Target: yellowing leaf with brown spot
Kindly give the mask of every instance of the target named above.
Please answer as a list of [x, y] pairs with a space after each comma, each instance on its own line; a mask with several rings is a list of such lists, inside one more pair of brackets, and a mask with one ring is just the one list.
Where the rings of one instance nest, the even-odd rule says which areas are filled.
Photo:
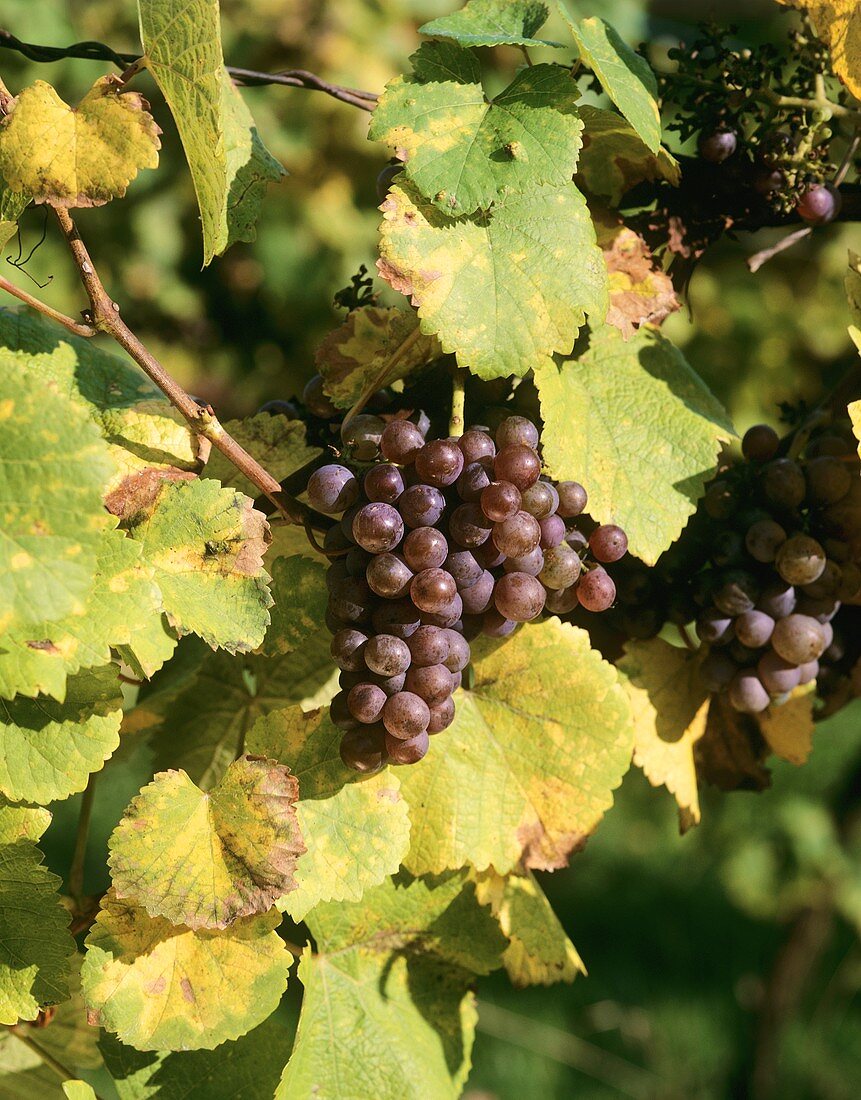
[[489, 871], [476, 876], [476, 897], [483, 904], [489, 904], [502, 932], [510, 941], [503, 955], [503, 964], [515, 986], [549, 985], [559, 981], [572, 982], [578, 973], [586, 975], [586, 969], [576, 949], [553, 911], [549, 901], [532, 873], [513, 872], [504, 876]]
[[787, 701], [779, 706], [773, 705], [757, 717], [760, 730], [771, 751], [788, 762], [797, 765], [804, 765], [812, 750], [812, 740], [814, 731], [813, 708], [815, 693], [809, 684], [795, 690]]
[[861, 8], [856, 0], [778, 0], [778, 3], [797, 8], [810, 16], [816, 32], [830, 48], [832, 68], [856, 98], [861, 98]]
[[295, 888], [296, 860], [305, 850], [296, 814], [298, 783], [287, 767], [270, 760], [245, 755], [232, 763], [217, 786], [209, 794], [200, 790], [183, 771], [162, 772], [133, 799], [109, 840], [112, 880], [117, 897], [131, 900], [151, 914], [193, 928], [224, 928], [241, 917], [267, 911], [275, 900]]
[[696, 743], [705, 734], [709, 703], [708, 693], [699, 681], [697, 659], [688, 651], [657, 638], [648, 641], [629, 643], [618, 667], [627, 678], [625, 686], [631, 701], [635, 731], [634, 763], [641, 767], [653, 786], [664, 785], [677, 800], [680, 813], [680, 824], [683, 831], [700, 820], [700, 811], [694, 753]]
[[275, 930], [281, 918], [277, 911], [240, 919], [227, 931], [203, 930], [196, 932], [182, 926], [174, 926], [162, 918], [150, 918], [144, 910], [117, 899], [111, 891], [102, 902], [102, 909], [87, 939], [81, 979], [90, 1022], [117, 1035], [121, 1041], [141, 1051], [210, 1049], [244, 1034], [273, 1013], [285, 989], [292, 956]]
[[613, 793], [630, 765], [633, 738], [629, 703], [614, 668], [590, 647], [588, 633], [552, 618], [526, 627], [477, 663], [474, 689], [456, 692], [456, 720], [420, 763], [403, 769], [400, 788], [411, 809], [411, 847], [404, 864], [414, 873], [433, 873], [466, 865], [506, 873], [523, 859], [527, 868], [550, 869], [565, 866], [572, 851], [581, 848], [612, 804]]
[[101, 77], [75, 109], [62, 101], [52, 86], [40, 80], [17, 95], [12, 109], [0, 125], [0, 173], [10, 189], [30, 195], [35, 203], [48, 203], [73, 208], [98, 206], [122, 195], [141, 169], [158, 167], [159, 129], [147, 108], [146, 102], [138, 92], [125, 91], [117, 76]]
[[642, 325], [648, 323], [657, 325], [681, 306], [670, 278], [654, 261], [646, 242], [637, 233], [623, 226], [618, 226], [600, 241], [607, 265], [610, 305], [606, 319], [608, 324], [618, 328], [627, 340]]
[[435, 337], [419, 334], [413, 343], [401, 353], [400, 347], [415, 331], [419, 323], [415, 312], [395, 307], [366, 306], [353, 310], [340, 327], [329, 333], [317, 348], [315, 359], [317, 368], [324, 380], [326, 393], [339, 408], [350, 408], [365, 390], [376, 381], [375, 390], [404, 377], [443, 353]]
[[400, 793], [400, 781], [396, 769], [386, 769], [371, 777], [361, 777], [344, 766], [339, 754], [341, 732], [331, 723], [326, 712], [316, 710], [304, 714], [299, 706], [276, 710], [258, 720], [247, 735], [247, 750], [288, 763], [299, 783], [300, 800], [297, 804], [297, 814], [307, 851], [299, 857], [296, 873], [296, 888], [278, 901], [279, 908], [288, 912], [294, 920], [301, 920], [321, 901], [359, 901], [366, 888], [378, 885], [386, 876], [396, 872], [408, 848], [410, 827], [407, 806]]

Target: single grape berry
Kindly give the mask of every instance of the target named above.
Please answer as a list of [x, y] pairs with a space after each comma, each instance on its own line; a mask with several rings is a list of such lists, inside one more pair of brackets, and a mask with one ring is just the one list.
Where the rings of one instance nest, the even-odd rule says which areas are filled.
[[480, 547], [490, 538], [492, 524], [486, 517], [478, 504], [474, 503], [465, 503], [456, 508], [452, 514], [449, 523], [449, 530], [452, 537], [460, 546], [470, 550]]
[[406, 535], [403, 545], [403, 555], [411, 569], [418, 571], [442, 566], [448, 556], [449, 550], [446, 538], [439, 530], [433, 527], [425, 526], [413, 529]]
[[456, 634], [445, 629], [430, 625], [421, 625], [407, 641], [413, 667], [426, 667], [446, 662], [450, 655], [449, 633]]
[[787, 539], [778, 550], [775, 560], [776, 567], [782, 579], [791, 585], [808, 585], [821, 576], [825, 568], [827, 558], [824, 549], [818, 541], [804, 534], [796, 534]]
[[380, 502], [365, 504], [355, 515], [352, 525], [352, 534], [359, 546], [372, 553], [377, 554], [392, 550], [397, 546], [404, 534], [404, 522], [397, 510], [393, 506]]
[[759, 678], [770, 694], [777, 695], [793, 690], [799, 683], [800, 679], [799, 665], [786, 661], [773, 650], [769, 649], [763, 654], [758, 663], [757, 668]]
[[[780, 509], [795, 509], [803, 502], [807, 489], [804, 473], [798, 463], [788, 458], [779, 458], [771, 461], [762, 469], [761, 486], [764, 497], [771, 504]], [[734, 508], [727, 515], [718, 518], [729, 518]]]
[[363, 724], [371, 724], [379, 721], [388, 698], [382, 687], [369, 682], [362, 682], [353, 686], [348, 693], [347, 704], [350, 712], [355, 719]]
[[347, 671], [358, 672], [365, 668], [364, 650], [368, 640], [368, 635], [361, 631], [351, 628], [345, 628], [335, 633], [330, 644], [330, 653], [338, 668]]
[[616, 525], [608, 524], [597, 527], [589, 537], [589, 546], [596, 560], [603, 563], [611, 563], [619, 560], [626, 554], [628, 546], [628, 539], [623, 529]]
[[411, 668], [407, 673], [404, 686], [406, 691], [414, 693], [424, 700], [429, 707], [440, 705], [453, 693], [453, 676], [450, 670], [443, 664], [434, 665]]
[[563, 481], [558, 483], [557, 490], [559, 497], [558, 515], [564, 518], [573, 518], [580, 515], [585, 509], [588, 499], [586, 491], [582, 485], [573, 481]]
[[345, 467], [338, 464], [328, 464], [314, 471], [308, 481], [307, 492], [310, 505], [314, 510], [328, 514], [341, 513], [354, 504], [359, 495], [359, 485], [353, 473]]
[[527, 573], [507, 573], [498, 580], [494, 593], [495, 607], [501, 615], [514, 622], [525, 622], [538, 616], [544, 608], [546, 593], [541, 582]]
[[459, 591], [463, 591], [476, 583], [482, 577], [484, 570], [470, 550], [455, 550], [450, 552], [442, 564], [446, 571], [452, 575]]
[[574, 610], [579, 604], [579, 597], [576, 583], [567, 589], [555, 590], [548, 590], [545, 605], [545, 610], [553, 614], [560, 615], [567, 614]]
[[774, 651], [786, 661], [798, 665], [817, 659], [825, 649], [825, 638], [820, 624], [814, 619], [798, 613], [794, 613], [776, 623], [771, 641]]
[[810, 188], [802, 195], [796, 207], [797, 214], [810, 225], [821, 225], [829, 223], [839, 214], [842, 204], [842, 200], [839, 190], [830, 185], [817, 184]]
[[503, 521], [494, 525], [492, 535], [494, 544], [500, 552], [509, 557], [519, 557], [529, 553], [537, 547], [540, 541], [541, 533], [539, 522], [525, 511], [520, 511]]
[[401, 739], [391, 735], [387, 732], [385, 736], [385, 745], [388, 761], [395, 765], [409, 765], [419, 762], [426, 754], [429, 747], [429, 740], [428, 731], [423, 731], [408, 739]]
[[616, 598], [616, 587], [612, 579], [602, 566], [596, 566], [580, 578], [577, 587], [577, 593], [581, 607], [589, 611], [596, 612], [604, 611], [611, 607]]
[[487, 467], [479, 461], [465, 466], [456, 483], [458, 496], [463, 501], [472, 503], [479, 502], [485, 489], [491, 485], [491, 474]]
[[822, 507], [837, 503], [845, 497], [852, 487], [853, 477], [846, 463], [833, 456], [822, 456], [811, 459], [805, 467], [808, 490], [808, 498], [811, 504]]
[[414, 573], [400, 556], [392, 553], [383, 553], [372, 557], [366, 569], [366, 577], [367, 583], [372, 592], [381, 597], [388, 599], [394, 599], [407, 595]]
[[477, 582], [461, 592], [461, 596], [463, 607], [463, 612], [468, 615], [475, 615], [484, 613], [493, 603], [493, 595], [496, 582], [493, 574], [489, 571], [485, 570]]
[[411, 651], [407, 643], [393, 635], [385, 634], [378, 634], [369, 639], [364, 651], [366, 666], [373, 672], [386, 678], [398, 676], [408, 670], [411, 664]]
[[410, 586], [410, 597], [417, 608], [421, 611], [433, 613], [441, 612], [452, 603], [457, 594], [457, 588], [453, 577], [444, 570], [437, 568], [421, 570], [413, 579]]
[[360, 728], [345, 732], [340, 743], [340, 755], [345, 766], [362, 774], [372, 774], [382, 769], [386, 759], [386, 747], [383, 735], [377, 730]]
[[581, 573], [582, 565], [579, 555], [570, 547], [563, 543], [555, 548], [550, 548], [543, 552], [543, 566], [538, 575], [539, 579], [546, 588], [557, 590], [567, 589], [576, 582]]
[[445, 509], [445, 499], [440, 490], [435, 487], [424, 484], [414, 484], [405, 489], [398, 501], [398, 507], [404, 523], [411, 528], [416, 528], [426, 526], [435, 527], [439, 522]]
[[745, 535], [745, 546], [748, 552], [756, 561], [766, 564], [774, 561], [781, 546], [785, 543], [787, 536], [785, 529], [773, 519], [761, 519], [752, 524]]
[[523, 492], [521, 502], [521, 508], [539, 520], [543, 519], [556, 512], [559, 504], [559, 497], [555, 488], [547, 482], [540, 480]]
[[387, 699], [382, 709], [382, 719], [387, 732], [393, 737], [402, 740], [409, 740], [427, 730], [430, 720], [430, 712], [426, 702], [413, 692], [403, 691]]
[[496, 452], [496, 448], [492, 439], [486, 432], [475, 429], [469, 429], [457, 442], [463, 454], [465, 463], [479, 462], [485, 458], [493, 458]]
[[736, 637], [743, 645], [755, 649], [763, 647], [769, 642], [775, 626], [775, 620], [764, 612], [755, 610], [745, 612], [734, 620], [734, 629]]
[[755, 669], [744, 669], [736, 673], [729, 685], [728, 694], [731, 706], [738, 711], [745, 713], [760, 713], [767, 708], [770, 702], [769, 694], [758, 677]]
[[493, 522], [500, 522], [517, 513], [520, 509], [522, 497], [520, 490], [510, 482], [498, 481], [490, 484], [482, 490], [480, 502], [484, 515]]
[[409, 421], [401, 419], [396, 419], [387, 424], [381, 436], [380, 443], [380, 448], [384, 458], [389, 462], [401, 465], [407, 465], [412, 464], [425, 442], [424, 436], [416, 425]]
[[507, 418], [502, 421], [497, 429], [495, 436], [496, 447], [500, 451], [504, 448], [511, 445], [524, 445], [534, 450], [538, 448], [539, 438], [539, 432], [537, 427], [530, 421], [524, 417], [515, 415]]
[[469, 663], [471, 654], [469, 644], [460, 632], [448, 629], [443, 631], [448, 643], [448, 655], [439, 663], [444, 663], [453, 674], [462, 672]]
[[355, 460], [362, 462], [369, 462], [378, 459], [380, 442], [385, 423], [381, 418], [368, 414], [359, 414], [342, 424], [340, 433], [343, 445], [349, 450]]
[[305, 385], [302, 396], [302, 402], [313, 415], [325, 419], [332, 419], [338, 415], [338, 410], [324, 391], [324, 381], [321, 375], [315, 374]]
[[398, 499], [406, 487], [400, 470], [392, 464], [385, 463], [376, 465], [366, 473], [363, 482], [364, 491], [369, 501], [394, 504]]
[[742, 440], [742, 453], [749, 461], [764, 462], [773, 458], [779, 448], [779, 437], [772, 427], [764, 424], [757, 424], [750, 428], [745, 434]]
[[432, 735], [441, 732], [451, 725], [455, 716], [455, 707], [454, 700], [450, 697], [437, 706], [430, 707], [430, 720], [427, 733]]
[[560, 545], [565, 539], [566, 530], [564, 521], [558, 514], [554, 514], [539, 520], [539, 525], [541, 533], [540, 542], [541, 549], [549, 549]]
[[462, 452], [456, 443], [445, 440], [435, 440], [425, 444], [415, 456], [415, 467], [418, 477], [423, 481], [438, 488], [446, 487], [456, 482], [464, 466], [464, 458]]
[[538, 480], [541, 467], [540, 459], [534, 450], [524, 444], [512, 444], [497, 453], [494, 460], [494, 471], [497, 480], [509, 481], [517, 487], [522, 493]]
[[719, 164], [726, 160], [734, 154], [737, 148], [737, 136], [734, 130], [719, 129], [714, 131], [701, 133], [698, 140], [698, 150], [701, 157], [712, 164]]
[[545, 562], [545, 555], [539, 545], [528, 553], [517, 557], [507, 557], [502, 565], [505, 572], [523, 572], [533, 576], [538, 576], [544, 568]]

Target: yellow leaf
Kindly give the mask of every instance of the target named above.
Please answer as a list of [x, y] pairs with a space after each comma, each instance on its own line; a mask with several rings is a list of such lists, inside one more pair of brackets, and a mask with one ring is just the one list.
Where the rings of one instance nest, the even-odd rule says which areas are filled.
[[122, 195], [141, 169], [158, 167], [159, 128], [147, 110], [147, 103], [138, 92], [123, 91], [123, 85], [114, 75], [100, 78], [75, 109], [61, 100], [52, 86], [40, 80], [21, 92], [0, 128], [0, 173], [11, 190], [31, 195], [35, 203], [48, 203], [73, 208], [98, 206]]
[[805, 763], [812, 749], [812, 738], [814, 730], [813, 711], [814, 693], [808, 685], [795, 690], [790, 698], [780, 706], [771, 706], [764, 712], [757, 716], [760, 729], [765, 740], [773, 753], [791, 763], [798, 765]]
[[700, 821], [700, 810], [694, 752], [695, 744], [705, 734], [709, 703], [708, 693], [698, 679], [698, 660], [685, 649], [675, 647], [660, 639], [627, 644], [625, 656], [618, 667], [628, 678], [626, 684], [634, 716], [635, 734], [634, 763], [641, 767], [653, 786], [664, 785], [675, 797], [679, 806], [682, 831]]
[[816, 32], [830, 48], [832, 66], [836, 74], [857, 98], [861, 98], [861, 8], [856, 0], [777, 0], [785, 6], [792, 6], [806, 13], [812, 21]]

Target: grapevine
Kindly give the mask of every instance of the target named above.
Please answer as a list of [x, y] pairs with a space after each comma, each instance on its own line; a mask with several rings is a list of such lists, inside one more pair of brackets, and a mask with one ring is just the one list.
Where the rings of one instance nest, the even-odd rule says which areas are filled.
[[[776, 0], [777, 32], [749, 43], [735, 26], [703, 25], [634, 45], [598, 13], [530, 0], [472, 0], [421, 25], [369, 46], [363, 27], [392, 31], [393, 11], [302, 13], [305, 42], [257, 32], [258, 8], [220, 13], [217, 0], [137, 0], [133, 23], [119, 4], [81, 12], [81, 42], [45, 45], [29, 25], [0, 29], [0, 247], [15, 241], [0, 319], [0, 1093], [63, 1098], [234, 1096], [249, 1100], [450, 1098], [519, 1088], [486, 1067], [484, 1042], [548, 1049], [545, 1033], [509, 1019], [482, 984], [496, 970], [512, 988], [587, 980], [559, 888], [591, 864], [578, 854], [611, 813], [630, 862], [665, 843], [629, 811], [637, 771], [679, 823], [678, 868], [693, 856], [747, 914], [791, 929], [768, 980], [738, 978], [731, 997], [759, 1019], [744, 1057], [713, 1094], [803, 1095], [778, 1053], [805, 979], [838, 919], [857, 934], [857, 762], [849, 759], [861, 680], [861, 258], [834, 259], [847, 227], [861, 219], [861, 16], [848, 4]], [[766, 351], [793, 389], [760, 402], [739, 365], [723, 379], [697, 358], [701, 333], [724, 331], [734, 268], [758, 288], [786, 261], [782, 285], [818, 358], [801, 386], [781, 332]], [[670, 1084], [624, 1006], [608, 999], [589, 1010], [594, 1035], [617, 1029], [642, 1067], [566, 1034], [550, 1056], [628, 1096], [706, 1094], [701, 1080]], [[776, 795], [716, 857], [743, 796], [704, 793], [763, 790]], [[302, 99], [313, 151], [273, 124], [279, 102]], [[823, 288], [838, 265], [842, 282], [838, 331], [824, 331]], [[231, 394], [220, 340], [253, 368]], [[846, 979], [841, 962], [813, 1015], [817, 1021]], [[192, 235], [206, 274], [188, 272]], [[839, 751], [840, 782], [821, 778]]]

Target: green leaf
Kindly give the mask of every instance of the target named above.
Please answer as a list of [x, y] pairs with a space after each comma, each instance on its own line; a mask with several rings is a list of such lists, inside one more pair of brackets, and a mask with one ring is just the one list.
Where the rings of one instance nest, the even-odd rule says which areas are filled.
[[458, 873], [440, 881], [393, 879], [366, 893], [360, 905], [334, 903], [319, 906], [307, 919], [319, 953], [302, 955], [298, 973], [306, 991], [294, 1050], [276, 1094], [276, 1100], [313, 1096], [319, 1100], [451, 1100], [459, 1096], [469, 1070], [476, 1015], [473, 996], [468, 990], [475, 973], [486, 973], [497, 965], [505, 942], [488, 911], [476, 903], [473, 887]]
[[15, 236], [18, 230], [18, 220], [31, 201], [31, 196], [13, 191], [0, 181], [0, 248], [4, 247], [11, 238]]
[[96, 1094], [91, 1085], [82, 1080], [71, 1080], [63, 1083], [62, 1087], [65, 1095], [69, 1100], [97, 1100]]
[[218, 0], [191, 0], [179, 9], [171, 0], [138, 0], [141, 36], [149, 69], [165, 98], [175, 120], [191, 172], [201, 216], [203, 234], [204, 266], [236, 240], [251, 240], [254, 236], [254, 224], [268, 181], [280, 179], [285, 171], [263, 146], [241, 94], [234, 88], [222, 60]]
[[606, 270], [584, 198], [572, 183], [562, 188], [540, 187], [523, 196], [513, 196], [497, 204], [489, 215], [451, 220], [423, 201], [410, 185], [393, 186], [383, 207], [380, 274], [395, 289], [409, 296], [422, 317], [422, 331], [437, 334], [445, 352], [456, 352], [459, 362], [483, 379], [523, 375], [545, 363], [554, 351], [569, 352], [588, 312], [593, 322], [603, 320], [608, 304]]
[[593, 194], [607, 197], [613, 206], [617, 206], [625, 193], [642, 181], [664, 180], [677, 187], [680, 180], [680, 169], [677, 161], [663, 146], [653, 153], [626, 120], [614, 112], [584, 104], [579, 107], [579, 113], [584, 125], [583, 144], [577, 167], [577, 177], [584, 190]]
[[94, 414], [96, 421], [110, 447], [115, 469], [106, 498], [106, 506], [116, 515], [125, 518], [130, 510], [127, 501], [138, 495], [141, 484], [152, 483], [151, 471], [162, 471], [173, 476], [175, 471], [197, 472], [201, 466], [198, 454], [199, 439], [180, 412], [160, 398], [138, 402], [134, 404], [100, 410]]
[[71, 208], [100, 206], [123, 194], [141, 169], [158, 167], [159, 130], [139, 92], [127, 90], [118, 77], [110, 75], [99, 78], [74, 110], [62, 100], [51, 85], [39, 80], [16, 96], [12, 108], [0, 124], [0, 175], [11, 190], [30, 196], [35, 203], [46, 203]]
[[82, 969], [82, 984], [91, 1022], [117, 1035], [120, 1040], [140, 1050], [184, 1050], [211, 1049], [252, 1029], [274, 1011], [286, 987], [292, 957], [274, 930], [281, 919], [277, 912], [240, 919], [226, 931], [194, 931], [148, 915], [109, 893], [86, 942], [87, 951]]
[[624, 658], [618, 664], [620, 672], [626, 677], [625, 686], [631, 702], [635, 732], [634, 764], [642, 768], [652, 786], [664, 786], [677, 800], [682, 831], [700, 822], [700, 809], [695, 755], [697, 743], [706, 733], [710, 697], [699, 677], [699, 660], [685, 648], [670, 645], [658, 637], [647, 641], [631, 642], [626, 645]]
[[140, 544], [114, 529], [103, 534], [95, 575], [95, 585], [81, 614], [67, 616], [55, 622], [48, 621], [25, 628], [11, 629], [0, 642], [0, 696], [12, 698], [18, 693], [32, 697], [42, 693], [62, 701], [65, 696], [67, 676], [80, 670], [107, 664], [111, 658], [111, 648], [129, 643], [135, 633], [160, 621], [161, 595], [152, 578], [152, 569], [142, 561]]
[[650, 564], [680, 535], [713, 472], [720, 444], [735, 435], [724, 411], [675, 346], [654, 331], [642, 329], [627, 342], [610, 325], [592, 336], [589, 348], [578, 360], [544, 364], [535, 372], [544, 423], [543, 452], [546, 467], [556, 479], [577, 479], [589, 489], [589, 512], [598, 521], [618, 523], [626, 529], [630, 551]]
[[288, 768], [268, 760], [244, 756], [233, 762], [211, 794], [203, 793], [183, 771], [162, 772], [132, 800], [109, 840], [109, 861], [115, 895], [143, 908], [153, 917], [160, 916], [193, 929], [226, 927], [240, 918], [267, 911], [276, 899], [296, 888], [294, 876], [297, 857], [305, 851], [294, 805], [300, 787]]
[[322, 375], [326, 392], [337, 407], [350, 409], [366, 390], [376, 390], [406, 376], [441, 355], [441, 350], [435, 338], [421, 335], [401, 353], [401, 346], [414, 335], [419, 321], [413, 311], [395, 307], [363, 306], [351, 311], [341, 326], [328, 333], [316, 350], [315, 359], [318, 372]]
[[560, 47], [560, 43], [535, 37], [536, 33], [546, 21], [548, 14], [548, 6], [539, 0], [469, 0], [461, 10], [427, 23], [419, 28], [419, 33], [432, 37], [452, 39], [462, 46], [495, 46], [502, 45]]
[[68, 931], [68, 914], [61, 904], [58, 892], [60, 880], [42, 865], [42, 852], [29, 840], [20, 840], [15, 843], [0, 845], [0, 1023], [10, 1025], [18, 1021], [35, 1019], [41, 1008], [63, 1001], [69, 994], [68, 979], [71, 957], [75, 952], [74, 942]]
[[101, 491], [112, 470], [106, 446], [84, 409], [58, 394], [56, 386], [21, 368], [10, 354], [0, 350], [0, 571], [0, 637], [9, 629], [29, 626], [74, 612], [81, 614], [94, 583], [101, 532], [113, 524], [102, 507]]
[[271, 612], [271, 622], [262, 651], [268, 656], [286, 655], [299, 649], [320, 632], [320, 624], [324, 621], [328, 600], [328, 591], [326, 585], [326, 567], [301, 555], [275, 558], [271, 565], [274, 606]]
[[[305, 425], [300, 421], [291, 421], [280, 415], [272, 416], [267, 413], [261, 413], [252, 417], [227, 422], [223, 425], [226, 431], [258, 461], [270, 473], [280, 481], [310, 462], [321, 453], [320, 448], [307, 444]], [[233, 488], [253, 498], [259, 496], [259, 490], [217, 449], [213, 448], [205, 468], [205, 476], [219, 481], [223, 486]]]
[[569, 26], [578, 48], [582, 62], [594, 72], [606, 93], [650, 150], [657, 153], [661, 143], [661, 119], [657, 101], [658, 97], [657, 81], [648, 63], [625, 43], [611, 25], [598, 17], [576, 20], [572, 18], [563, 1], [559, 0], [557, 7]]
[[43, 807], [11, 803], [4, 797], [0, 795], [0, 844], [10, 844], [20, 840], [38, 841], [48, 827], [52, 819], [52, 813]]
[[158, 770], [182, 767], [202, 789], [209, 789], [221, 778], [252, 725], [262, 714], [298, 703], [308, 710], [327, 703], [337, 689], [337, 670], [333, 672], [328, 636], [321, 623], [316, 633], [295, 651], [274, 659], [248, 655], [240, 660], [224, 654], [210, 654], [187, 680], [159, 692], [157, 679], [155, 692], [146, 696], [127, 718], [128, 729], [154, 732], [155, 764]]
[[65, 798], [84, 789], [91, 772], [99, 770], [118, 745], [122, 703], [116, 666], [107, 666], [82, 672], [68, 680], [65, 701], [60, 703], [45, 697], [34, 699], [19, 697], [12, 701], [0, 700], [0, 792], [13, 801], [44, 803]]
[[261, 644], [269, 621], [268, 609], [272, 603], [262, 559], [268, 542], [268, 526], [264, 514], [254, 509], [252, 500], [209, 479], [178, 482], [162, 481], [152, 511], [130, 527], [130, 534], [141, 542], [145, 560], [153, 566], [169, 620], [180, 635], [194, 632], [214, 648], [219, 647], [233, 653], [250, 651]]
[[339, 756], [341, 733], [321, 710], [305, 714], [297, 707], [274, 711], [258, 720], [247, 736], [248, 751], [287, 762], [299, 782], [298, 820], [308, 850], [299, 858], [296, 874], [297, 888], [278, 901], [279, 908], [287, 911], [294, 920], [301, 921], [321, 901], [359, 901], [366, 888], [377, 885], [387, 876], [396, 872], [409, 846], [409, 818], [406, 804], [401, 797], [399, 778], [388, 769], [364, 779], [346, 770]]
[[290, 1035], [282, 1023], [272, 1016], [246, 1035], [216, 1051], [185, 1051], [174, 1054], [143, 1053], [121, 1043], [109, 1033], [102, 1032], [98, 1044], [120, 1100], [256, 1100], [269, 1100], [274, 1094], [290, 1043]]
[[404, 865], [414, 873], [431, 873], [470, 864], [480, 871], [492, 866], [499, 874], [511, 870], [523, 858], [527, 868], [552, 869], [565, 866], [570, 853], [584, 843], [613, 803], [612, 794], [630, 765], [632, 734], [629, 705], [613, 668], [590, 648], [588, 633], [552, 618], [523, 630], [477, 663], [474, 690], [456, 692], [456, 719], [445, 735], [444, 751], [432, 751], [419, 763], [403, 770], [400, 789], [411, 809], [411, 848]]
[[578, 974], [587, 974], [583, 962], [552, 909], [551, 904], [532, 873], [515, 872], [502, 876], [488, 870], [478, 876], [476, 886], [478, 901], [490, 905], [502, 932], [510, 942], [503, 955], [503, 964], [513, 984], [518, 987], [540, 984], [549, 985], [559, 981], [572, 982]]
[[398, 76], [388, 84], [373, 112], [369, 137], [384, 142], [405, 164], [405, 173], [422, 195], [443, 211], [457, 216], [488, 208], [494, 202], [513, 193], [523, 193], [543, 183], [563, 188], [575, 172], [583, 128], [577, 112], [578, 88], [567, 69], [550, 63], [522, 69], [508, 87], [488, 102], [483, 92], [477, 60], [472, 53], [448, 42], [424, 43], [411, 59], [414, 71], [411, 77]]

